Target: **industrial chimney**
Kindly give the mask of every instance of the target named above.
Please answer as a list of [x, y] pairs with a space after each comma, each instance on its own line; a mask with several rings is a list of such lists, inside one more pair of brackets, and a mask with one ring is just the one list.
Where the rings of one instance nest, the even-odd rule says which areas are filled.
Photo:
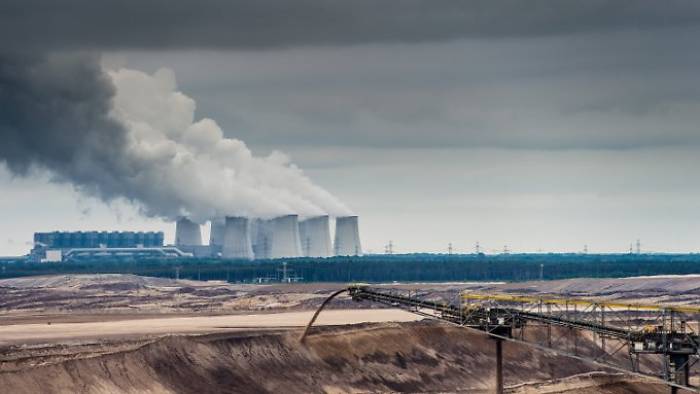
[[334, 249], [334, 254], [338, 256], [362, 256], [362, 251], [359, 234], [358, 216], [347, 216], [345, 217], [336, 217], [336, 227]]
[[199, 224], [192, 222], [189, 218], [183, 217], [177, 221], [176, 226], [176, 233], [175, 242], [176, 246], [202, 246], [202, 241], [200, 229]]
[[331, 242], [329, 226], [329, 216], [320, 216], [309, 218], [299, 222], [299, 231], [302, 255], [308, 257], [329, 257], [331, 254]]
[[250, 228], [248, 219], [244, 217], [226, 217], [225, 222], [225, 228], [223, 240], [222, 257], [236, 259], [253, 259], [254, 255], [253, 254], [249, 229]]

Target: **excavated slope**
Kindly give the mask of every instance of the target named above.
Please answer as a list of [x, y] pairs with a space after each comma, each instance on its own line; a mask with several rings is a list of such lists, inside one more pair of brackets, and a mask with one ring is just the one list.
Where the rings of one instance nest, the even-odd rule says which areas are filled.
[[[50, 350], [44, 352], [45, 357], [33, 366], [26, 359], [16, 360], [4, 353], [0, 377], [0, 391], [11, 393], [308, 393], [371, 392], [488, 392], [494, 380], [494, 346], [492, 340], [483, 335], [455, 327], [429, 322], [315, 328], [305, 347], [298, 343], [298, 331], [270, 333], [237, 333], [192, 337], [169, 337], [111, 353], [86, 351], [72, 356], [62, 347], [52, 359]], [[563, 378], [590, 371], [591, 367], [581, 362], [507, 342], [504, 346], [506, 385], [522, 385], [514, 392], [537, 392], [545, 387], [534, 388], [523, 383]], [[598, 378], [608, 387], [599, 392], [635, 392], [653, 393], [664, 392], [660, 386], [646, 383], [624, 383]], [[561, 383], [553, 392], [568, 392], [567, 385], [579, 392], [596, 393], [595, 380], [585, 385]]]

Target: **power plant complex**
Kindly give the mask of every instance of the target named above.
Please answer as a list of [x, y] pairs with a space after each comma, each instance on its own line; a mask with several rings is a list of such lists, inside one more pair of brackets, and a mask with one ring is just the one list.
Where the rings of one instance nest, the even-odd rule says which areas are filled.
[[34, 247], [28, 257], [34, 261], [49, 262], [94, 259], [119, 259], [189, 257], [235, 259], [249, 260], [305, 257], [358, 256], [362, 255], [357, 216], [335, 217], [335, 236], [332, 244], [330, 229], [332, 219], [327, 215], [299, 219], [298, 215], [287, 215], [268, 219], [233, 216], [211, 219], [209, 241], [206, 245], [202, 239], [201, 225], [185, 217], [177, 219], [174, 245], [165, 245], [163, 232], [58, 232], [34, 233]]
[[176, 231], [175, 246], [181, 250], [199, 257], [214, 256], [231, 259], [269, 259], [295, 257], [362, 256], [358, 219], [358, 216], [336, 217], [335, 245], [331, 244], [330, 219], [328, 215], [306, 218], [300, 221], [298, 215], [287, 215], [268, 219], [252, 219], [244, 217], [233, 217], [217, 218], [210, 221], [210, 236], [208, 245], [203, 244], [199, 225], [187, 218], [181, 218], [176, 223]]

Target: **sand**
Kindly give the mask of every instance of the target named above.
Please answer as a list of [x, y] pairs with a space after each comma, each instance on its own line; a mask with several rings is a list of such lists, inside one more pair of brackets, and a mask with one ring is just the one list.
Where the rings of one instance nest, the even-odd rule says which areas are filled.
[[[289, 312], [270, 314], [259, 314], [216, 316], [177, 317], [134, 319], [115, 321], [101, 321], [74, 323], [15, 324], [0, 326], [0, 345], [43, 343], [48, 342], [86, 340], [99, 338], [104, 339], [118, 337], [131, 337], [151, 335], [208, 333], [224, 332], [238, 329], [253, 330], [251, 329], [302, 327], [308, 323], [313, 313], [311, 310], [303, 312]], [[315, 324], [320, 326], [378, 322], [404, 322], [420, 320], [419, 316], [400, 310], [329, 310], [322, 313]]]

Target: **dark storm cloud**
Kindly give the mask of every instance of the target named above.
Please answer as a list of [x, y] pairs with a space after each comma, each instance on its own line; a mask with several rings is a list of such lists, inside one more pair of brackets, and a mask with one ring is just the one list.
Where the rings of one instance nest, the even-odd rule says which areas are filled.
[[532, 38], [465, 40], [443, 43], [404, 45], [373, 45], [336, 48], [300, 48], [291, 50], [246, 52], [224, 51], [201, 52], [177, 51], [162, 53], [128, 52], [123, 55], [130, 67], [152, 71], [163, 65], [174, 68], [182, 89], [197, 98], [199, 115], [215, 118], [226, 132], [259, 147], [319, 146], [398, 147], [492, 147], [534, 149], [630, 149], [660, 146], [699, 145], [700, 79], [696, 77], [700, 62], [700, 52], [689, 50], [700, 36], [700, 29], [665, 29], [643, 36], [632, 32]]
[[81, 192], [101, 198], [107, 203], [120, 198], [135, 203], [146, 215], [173, 219], [181, 215], [190, 215], [200, 222], [209, 218], [233, 214], [272, 216], [290, 213], [302, 215], [347, 215], [351, 212], [332, 195], [316, 185], [281, 154], [255, 158], [242, 141], [224, 139], [218, 126], [213, 120], [193, 121], [194, 101], [176, 90], [174, 78], [167, 70], [154, 77], [134, 70], [125, 70], [109, 74], [101, 67], [99, 57], [77, 53], [64, 53], [43, 56], [22, 54], [0, 59], [0, 164], [6, 163], [11, 172], [23, 176], [30, 174], [32, 169], [47, 170], [60, 182], [69, 183]]
[[419, 42], [464, 38], [530, 36], [561, 34], [617, 29], [643, 29], [672, 26], [695, 25], [700, 24], [700, 2], [693, 0], [528, 0], [295, 0], [208, 0], [200, 1], [166, 0], [143, 1], [129, 0], [72, 0], [56, 1], [34, 0], [4, 0], [0, 5], [0, 46], [7, 48], [95, 49], [142, 48], [269, 48], [306, 45], [335, 45], [383, 42]]
[[125, 130], [108, 116], [114, 89], [109, 80], [100, 67], [98, 57], [86, 54], [58, 55], [23, 54], [0, 55], [0, 162], [5, 162], [14, 173], [25, 175], [35, 166], [51, 169], [60, 180], [68, 180], [87, 191], [103, 195], [112, 193], [110, 175], [115, 173], [115, 169], [121, 167], [119, 155], [125, 143]]

